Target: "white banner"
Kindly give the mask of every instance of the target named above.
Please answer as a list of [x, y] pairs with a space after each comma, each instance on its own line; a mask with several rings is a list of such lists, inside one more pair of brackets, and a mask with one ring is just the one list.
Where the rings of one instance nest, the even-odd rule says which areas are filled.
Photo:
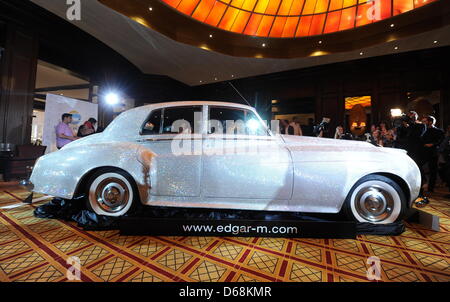
[[97, 119], [98, 119], [98, 104], [95, 104], [58, 95], [47, 94], [46, 98], [44, 127], [43, 132], [43, 145], [48, 147], [46, 153], [52, 152], [57, 150], [56, 143], [56, 133], [55, 128], [61, 120], [62, 115], [65, 113], [70, 113], [73, 117], [72, 123], [69, 125], [76, 136], [79, 126], [80, 126], [91, 117]]

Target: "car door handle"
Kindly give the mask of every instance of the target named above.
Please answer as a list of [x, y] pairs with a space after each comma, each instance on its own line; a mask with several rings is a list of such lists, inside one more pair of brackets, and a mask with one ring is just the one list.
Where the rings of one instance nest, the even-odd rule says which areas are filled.
[[143, 142], [152, 141], [156, 141], [159, 139], [153, 138], [144, 138], [142, 139], [137, 139], [136, 141], [141, 143]]

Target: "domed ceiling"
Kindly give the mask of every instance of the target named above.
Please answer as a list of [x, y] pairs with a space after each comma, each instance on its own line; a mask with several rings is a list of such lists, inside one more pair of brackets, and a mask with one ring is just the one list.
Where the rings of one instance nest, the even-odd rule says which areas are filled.
[[166, 4], [180, 12], [194, 19], [204, 23], [224, 30], [246, 35], [263, 37], [280, 38], [290, 38], [320, 35], [350, 29], [383, 20], [412, 10], [435, 1], [436, 0], [161, 0]]
[[[231, 32], [206, 24], [177, 11], [173, 8], [160, 0], [93, 0], [81, 2], [82, 20], [70, 22], [75, 26], [109, 46], [139, 68], [143, 73], [164, 75], [193, 86], [261, 75], [340, 62], [372, 58], [377, 56], [392, 55], [431, 48], [438, 48], [450, 45], [450, 0], [439, 0], [375, 23], [327, 34], [292, 38], [276, 38], [252, 36]], [[34, 3], [67, 21], [67, 1], [41, 0], [30, 0]], [[315, 56], [319, 51], [329, 52], [325, 55]], [[347, 72], [352, 72], [351, 67]]]
[[139, 23], [163, 34], [176, 41], [195, 46], [207, 50], [239, 57], [268, 58], [292, 58], [318, 56], [361, 49], [395, 40], [441, 27], [449, 22], [444, 19], [447, 13], [449, 0], [126, 0], [97, 0], [100, 2]]

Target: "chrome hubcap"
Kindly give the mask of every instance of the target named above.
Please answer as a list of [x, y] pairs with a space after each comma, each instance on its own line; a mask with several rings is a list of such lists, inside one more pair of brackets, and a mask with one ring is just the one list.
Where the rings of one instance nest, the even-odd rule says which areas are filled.
[[110, 213], [114, 213], [120, 211], [127, 205], [129, 197], [129, 191], [127, 186], [122, 180], [115, 178], [107, 178], [101, 182], [97, 187], [95, 193], [96, 201], [101, 208], [106, 211]]
[[358, 193], [355, 198], [355, 203], [356, 209], [359, 215], [365, 219], [372, 222], [379, 222], [384, 220], [390, 216], [393, 210], [394, 206], [394, 202], [393, 198], [389, 192], [379, 186], [370, 186], [361, 189]]

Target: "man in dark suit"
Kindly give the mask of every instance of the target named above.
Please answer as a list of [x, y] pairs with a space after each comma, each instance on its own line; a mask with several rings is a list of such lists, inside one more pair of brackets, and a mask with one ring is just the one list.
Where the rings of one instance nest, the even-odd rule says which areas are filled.
[[422, 119], [422, 123], [426, 125], [426, 130], [422, 137], [421, 167], [428, 163], [429, 170], [430, 176], [429, 174], [428, 189], [429, 192], [434, 192], [434, 189], [437, 176], [438, 168], [438, 149], [442, 142], [444, 138], [444, 132], [440, 129], [435, 126], [436, 120], [433, 116], [427, 116]]
[[422, 143], [422, 136], [426, 130], [426, 126], [419, 121], [418, 120], [418, 114], [414, 111], [410, 111], [408, 114], [409, 120], [407, 123], [405, 133], [406, 131], [405, 137], [406, 135], [405, 141], [406, 149], [410, 157], [415, 161], [417, 165], [421, 168], [421, 153], [423, 144]]

